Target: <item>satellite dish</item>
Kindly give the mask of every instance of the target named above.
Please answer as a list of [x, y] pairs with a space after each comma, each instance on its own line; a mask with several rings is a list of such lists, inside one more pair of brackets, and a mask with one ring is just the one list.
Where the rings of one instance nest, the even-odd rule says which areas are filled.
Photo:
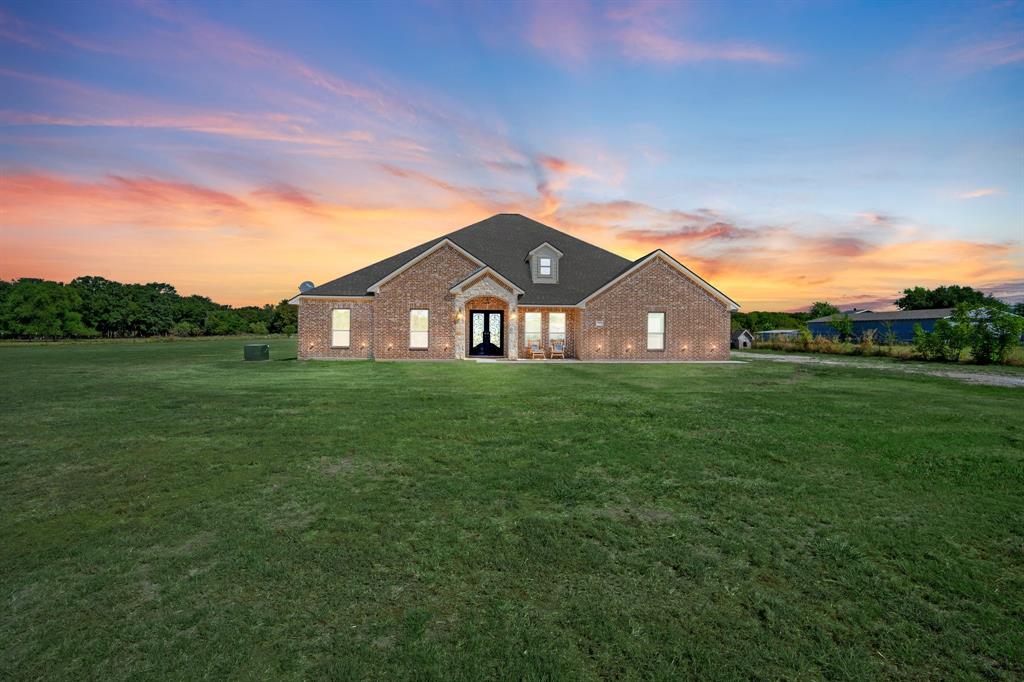
[[304, 293], [310, 289], [314, 288], [314, 283], [308, 280], [303, 282], [299, 285], [299, 289], [300, 293]]

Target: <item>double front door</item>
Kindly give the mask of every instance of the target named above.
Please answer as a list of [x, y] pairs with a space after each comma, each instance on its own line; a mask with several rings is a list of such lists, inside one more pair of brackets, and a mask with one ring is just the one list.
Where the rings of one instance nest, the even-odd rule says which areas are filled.
[[504, 311], [477, 311], [470, 311], [470, 329], [471, 337], [470, 356], [503, 356], [503, 333]]

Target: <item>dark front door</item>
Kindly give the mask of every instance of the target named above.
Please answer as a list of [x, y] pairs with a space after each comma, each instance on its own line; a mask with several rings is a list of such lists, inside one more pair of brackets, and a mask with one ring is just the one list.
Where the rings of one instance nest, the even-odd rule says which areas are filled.
[[503, 323], [504, 315], [503, 311], [470, 311], [470, 329], [471, 337], [470, 356], [503, 356]]

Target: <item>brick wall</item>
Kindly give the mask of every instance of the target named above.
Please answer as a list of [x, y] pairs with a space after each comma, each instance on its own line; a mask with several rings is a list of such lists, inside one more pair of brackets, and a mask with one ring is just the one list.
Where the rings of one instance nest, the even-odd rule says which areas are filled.
[[550, 350], [549, 337], [549, 313], [566, 313], [566, 358], [577, 357], [576, 349], [580, 326], [580, 308], [555, 308], [551, 307], [533, 308], [526, 306], [519, 306], [518, 310], [519, 320], [519, 334], [520, 358], [528, 357], [525, 339], [525, 312], [536, 312], [541, 313], [541, 343], [546, 353]]
[[[587, 303], [580, 316], [580, 330], [577, 354], [582, 359], [677, 360], [724, 360], [729, 358], [730, 315], [725, 305], [660, 258], [655, 259]], [[661, 351], [646, 351], [646, 321], [648, 312], [665, 312], [665, 349]], [[603, 327], [595, 326], [603, 320]]]
[[[298, 357], [302, 359], [317, 358], [340, 359], [366, 359], [372, 357], [373, 317], [373, 301], [356, 299], [300, 299], [299, 305], [298, 344]], [[331, 348], [331, 310], [337, 308], [350, 308], [350, 344], [348, 348]]]
[[[374, 357], [378, 359], [452, 359], [454, 355], [454, 296], [449, 289], [479, 267], [450, 246], [444, 246], [382, 285], [376, 295], [373, 319], [374, 339], [373, 345]], [[422, 350], [409, 348], [409, 311], [418, 308], [429, 309], [429, 348]]]

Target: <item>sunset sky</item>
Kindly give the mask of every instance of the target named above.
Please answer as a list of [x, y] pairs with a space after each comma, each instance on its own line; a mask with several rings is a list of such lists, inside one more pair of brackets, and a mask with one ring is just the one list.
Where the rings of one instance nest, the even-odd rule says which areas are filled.
[[1020, 2], [876, 4], [838, 2], [718, 3], [307, 3], [4, 2], [0, 11], [0, 276], [66, 280], [89, 273], [131, 282], [161, 281], [232, 304], [276, 303], [306, 279], [319, 283], [498, 212], [520, 212], [633, 259], [660, 246], [740, 302], [744, 309], [797, 309], [814, 301], [888, 302], [907, 286], [958, 283], [984, 287], [1010, 299], [1024, 300], [1024, 6]]

